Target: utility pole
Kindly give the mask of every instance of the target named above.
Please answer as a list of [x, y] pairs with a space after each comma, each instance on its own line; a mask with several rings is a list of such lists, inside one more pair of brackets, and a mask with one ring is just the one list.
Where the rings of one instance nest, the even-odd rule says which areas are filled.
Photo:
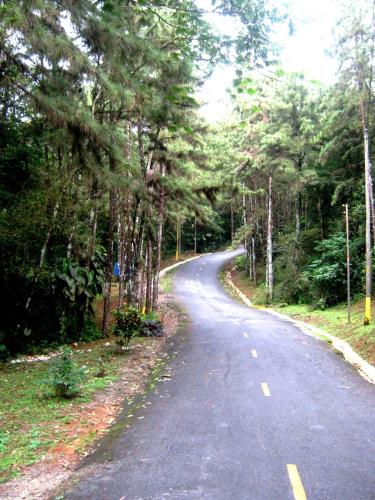
[[346, 202], [345, 207], [346, 230], [346, 250], [347, 272], [347, 311], [348, 323], [352, 322], [351, 321], [351, 295], [350, 272], [350, 251], [349, 228], [349, 216], [348, 205]]

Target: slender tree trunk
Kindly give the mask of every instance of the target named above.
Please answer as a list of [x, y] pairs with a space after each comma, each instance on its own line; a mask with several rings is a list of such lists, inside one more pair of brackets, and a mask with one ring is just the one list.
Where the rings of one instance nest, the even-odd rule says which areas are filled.
[[[153, 296], [152, 305], [153, 309], [157, 309], [158, 305], [159, 281], [159, 277], [161, 261], [162, 246], [163, 234], [163, 230], [165, 210], [165, 190], [163, 186], [161, 186], [160, 191], [159, 208], [158, 219], [157, 238], [156, 259], [155, 272], [154, 276], [153, 291]], [[165, 177], [166, 170], [165, 165], [161, 165], [161, 178]]]
[[109, 327], [111, 308], [111, 293], [112, 285], [113, 263], [114, 237], [116, 221], [116, 199], [115, 188], [111, 186], [109, 193], [109, 217], [107, 243], [107, 255], [106, 276], [104, 288], [104, 302], [103, 311], [102, 330], [103, 336], [109, 337]]
[[197, 220], [195, 215], [194, 220], [194, 254], [197, 254]]
[[147, 253], [146, 251], [145, 261], [143, 261], [143, 258], [141, 259], [139, 269], [138, 288], [138, 292], [139, 308], [144, 314], [145, 310], [145, 267], [147, 267]]
[[152, 268], [152, 240], [149, 234], [147, 241], [147, 245], [146, 249], [147, 255], [146, 260], [147, 258], [146, 269], [146, 296], [145, 309], [146, 313], [151, 312], [152, 308], [152, 287], [153, 283]]
[[157, 238], [156, 261], [154, 279], [153, 287], [153, 291], [152, 308], [157, 310], [158, 304], [159, 280], [160, 267], [161, 263], [161, 252], [163, 235], [163, 231], [164, 217], [162, 213], [159, 213], [158, 222]]
[[95, 248], [97, 227], [97, 206], [98, 188], [96, 178], [93, 182], [92, 187], [90, 198], [91, 198], [92, 205], [90, 209], [89, 220], [90, 235], [88, 241], [86, 253], [86, 266], [89, 270], [93, 253]]
[[[41, 250], [39, 262], [39, 270], [41, 270], [44, 264], [46, 254], [49, 242], [55, 223], [59, 209], [60, 205], [59, 200], [55, 204], [53, 212], [52, 217], [51, 223], [47, 232], [43, 246]], [[35, 291], [35, 287], [38, 280], [38, 274], [35, 279], [34, 285], [32, 290], [26, 302], [25, 309], [27, 312], [30, 308], [32, 298]]]
[[267, 302], [272, 304], [273, 294], [273, 258], [272, 254], [273, 250], [272, 233], [272, 175], [269, 175], [268, 190], [268, 198], [267, 221], [267, 250], [266, 254], [267, 270]]
[[231, 225], [231, 244], [233, 243], [234, 237], [234, 214], [233, 203], [231, 200], [230, 207]]
[[[244, 190], [245, 190], [245, 185], [243, 182], [242, 188], [243, 186], [242, 203], [243, 221], [244, 229], [246, 226], [246, 198]], [[245, 239], [245, 249], [246, 247], [246, 237]]]
[[179, 235], [178, 246], [179, 254], [181, 257], [182, 253], [182, 232], [183, 222], [180, 221], [179, 224]]
[[361, 99], [360, 105], [363, 133], [364, 145], [365, 167], [365, 196], [366, 218], [365, 224], [366, 232], [365, 240], [366, 248], [365, 281], [366, 279], [365, 290], [365, 306], [364, 325], [368, 325], [371, 320], [371, 304], [372, 282], [372, 258], [371, 251], [372, 253], [371, 244], [371, 200], [373, 196], [371, 192], [372, 187], [371, 184], [371, 167], [372, 169], [370, 154], [370, 150], [366, 115], [365, 110], [365, 104], [364, 99]]
[[346, 231], [346, 245], [347, 267], [347, 313], [348, 323], [352, 322], [351, 321], [351, 297], [350, 274], [350, 250], [349, 227], [349, 215], [348, 204], [345, 204], [345, 209]]
[[253, 274], [253, 282], [256, 287], [257, 282], [256, 263], [256, 257], [255, 238], [253, 234], [251, 241], [252, 262], [253, 268], [252, 276]]
[[299, 193], [298, 192], [295, 205], [296, 213], [296, 240], [299, 240], [300, 236], [301, 222], [301, 194]]
[[319, 197], [317, 205], [318, 215], [319, 215], [320, 229], [321, 237], [323, 241], [324, 238], [324, 233], [323, 220], [321, 208], [321, 198]]
[[126, 209], [125, 204], [123, 200], [119, 200], [118, 205], [119, 208], [118, 213], [118, 255], [119, 277], [119, 284], [118, 307], [118, 311], [123, 307], [125, 298], [125, 284], [126, 268], [128, 265], [128, 257], [126, 251], [126, 217], [124, 213]]
[[179, 219], [177, 216], [176, 225], [176, 255], [175, 259], [177, 262], [180, 258], [181, 252], [181, 224]]
[[52, 220], [47, 233], [41, 252], [40, 257], [39, 264], [39, 268], [42, 268], [44, 263], [46, 253], [48, 245], [57, 216], [59, 208], [59, 202], [57, 201], [54, 208], [52, 216]]
[[73, 248], [73, 240], [76, 227], [76, 217], [74, 216], [73, 220], [73, 224], [72, 229], [69, 236], [67, 248], [67, 257], [68, 261], [71, 257]]

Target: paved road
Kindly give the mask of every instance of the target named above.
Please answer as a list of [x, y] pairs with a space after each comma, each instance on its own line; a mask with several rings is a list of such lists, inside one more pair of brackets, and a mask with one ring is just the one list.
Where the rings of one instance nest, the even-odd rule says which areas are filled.
[[240, 305], [223, 291], [217, 279], [218, 268], [234, 254], [218, 253], [201, 258], [180, 267], [175, 278], [177, 300], [187, 309], [191, 322], [177, 347], [178, 353], [171, 365], [172, 377], [159, 385], [136, 415], [136, 422], [111, 444], [111, 461], [105, 461], [107, 443], [82, 471], [83, 479], [63, 496], [69, 499], [159, 500], [196, 499], [225, 500], [259, 499], [264, 500], [303, 499], [305, 491], [307, 499], [354, 500], [375, 499], [375, 387], [364, 380], [323, 342], [314, 339], [301, 332], [298, 328], [267, 313]]

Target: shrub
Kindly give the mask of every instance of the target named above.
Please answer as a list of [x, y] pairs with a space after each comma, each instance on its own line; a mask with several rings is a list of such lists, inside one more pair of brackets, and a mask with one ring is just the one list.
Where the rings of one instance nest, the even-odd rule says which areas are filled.
[[49, 371], [49, 378], [46, 383], [54, 390], [56, 397], [71, 398], [78, 395], [83, 376], [83, 369], [77, 366], [72, 357], [72, 350], [64, 346], [61, 350], [61, 355], [52, 361]]
[[234, 263], [236, 267], [239, 271], [244, 271], [248, 270], [249, 266], [249, 263], [246, 254], [245, 255], [241, 255], [237, 257], [234, 259]]
[[0, 362], [2, 361], [6, 361], [9, 355], [9, 353], [5, 345], [0, 343]]
[[162, 336], [163, 332], [163, 325], [155, 312], [151, 312], [143, 317], [142, 320], [139, 332], [140, 337], [141, 336], [151, 337], [155, 336], [157, 337]]
[[306, 279], [305, 275], [300, 273], [285, 279], [280, 283], [275, 286], [274, 295], [274, 300], [288, 304], [307, 304], [312, 302], [315, 298], [310, 282]]
[[129, 308], [113, 312], [116, 322], [112, 332], [120, 339], [120, 343], [127, 349], [131, 338], [139, 333], [142, 321], [142, 317], [140, 313], [137, 309], [133, 307], [129, 307]]
[[[316, 290], [317, 294], [324, 304], [333, 305], [346, 298], [346, 239], [344, 233], [338, 233], [330, 238], [319, 242], [315, 248], [317, 255], [306, 268], [304, 274], [306, 278]], [[350, 246], [351, 254], [351, 276], [352, 292], [357, 291], [361, 289], [363, 276], [363, 264], [360, 252], [358, 250], [358, 245], [356, 241], [352, 241]]]
[[258, 285], [252, 297], [252, 302], [256, 305], [263, 305], [267, 303], [267, 295], [266, 286], [263, 282], [263, 284]]

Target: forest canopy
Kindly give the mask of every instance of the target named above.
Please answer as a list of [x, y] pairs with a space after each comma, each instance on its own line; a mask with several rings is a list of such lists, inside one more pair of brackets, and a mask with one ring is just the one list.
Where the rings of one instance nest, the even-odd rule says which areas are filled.
[[[0, 2], [0, 176], [1, 308], [5, 312], [0, 332], [0, 352], [13, 353], [38, 345], [60, 344], [99, 335], [94, 322], [95, 300], [103, 296], [102, 335], [109, 336], [113, 271], [117, 265], [119, 288], [116, 309], [132, 306], [147, 312], [157, 309], [161, 259], [182, 251], [208, 252], [230, 244], [244, 244], [247, 252], [242, 264], [253, 281], [264, 288], [264, 301], [334, 305], [346, 298], [345, 223], [343, 204], [349, 204], [352, 295], [371, 295], [372, 251], [375, 235], [371, 153], [374, 133], [373, 78], [374, 29], [368, 0], [352, 6], [343, 4], [334, 48], [341, 67], [336, 82], [330, 86], [307, 80], [302, 73], [287, 73], [275, 63], [275, 51], [269, 35], [274, 24], [288, 19], [264, 0], [212, 0], [207, 10], [236, 19], [241, 27], [233, 37], [219, 33], [207, 22], [206, 13], [191, 0], [94, 1], [12, 0]], [[218, 63], [236, 64], [237, 74], [231, 90], [233, 111], [222, 124], [209, 125], [198, 111], [197, 92]], [[258, 68], [269, 68], [266, 77]]]

